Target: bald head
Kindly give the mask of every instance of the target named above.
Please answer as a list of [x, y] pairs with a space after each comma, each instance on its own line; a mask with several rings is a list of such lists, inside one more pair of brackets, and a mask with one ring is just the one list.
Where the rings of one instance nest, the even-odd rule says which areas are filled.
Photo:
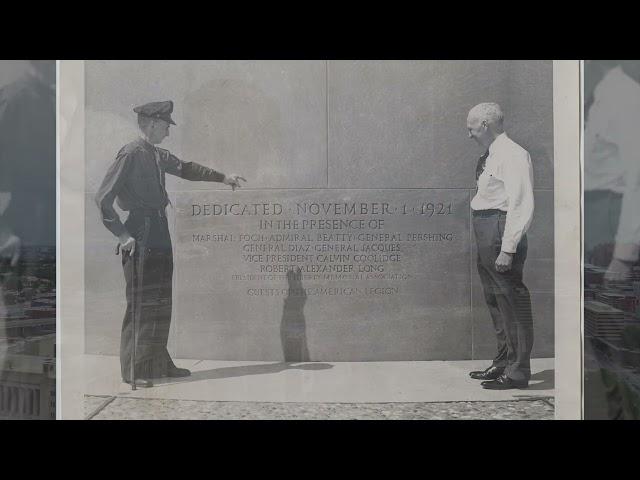
[[503, 122], [504, 115], [500, 106], [496, 103], [482, 103], [475, 106], [469, 111], [467, 119], [467, 126], [469, 133], [469, 137], [475, 140], [484, 147], [488, 147], [497, 136], [504, 132]]
[[486, 121], [488, 125], [496, 125], [503, 126], [504, 115], [499, 104], [495, 103], [480, 103], [472, 108], [469, 112], [468, 119], [476, 119], [481, 122]]

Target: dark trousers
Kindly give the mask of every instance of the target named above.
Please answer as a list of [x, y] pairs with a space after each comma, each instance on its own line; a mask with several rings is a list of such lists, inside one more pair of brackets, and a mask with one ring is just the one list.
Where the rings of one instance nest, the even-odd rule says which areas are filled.
[[505, 374], [510, 378], [517, 381], [528, 381], [531, 375], [530, 368], [530, 357], [533, 344], [533, 322], [529, 289], [523, 283], [523, 270], [527, 252], [527, 237], [523, 236], [513, 257], [511, 270], [501, 273], [496, 271], [495, 262], [501, 250], [501, 244], [507, 213], [496, 210], [474, 211], [473, 224], [478, 249], [477, 268], [483, 287], [485, 299], [492, 319], [497, 339], [497, 353], [492, 365], [505, 369]]
[[132, 356], [134, 340], [133, 331], [133, 309], [137, 306], [135, 354], [135, 378], [151, 378], [163, 376], [168, 368], [174, 366], [167, 350], [172, 308], [172, 285], [173, 263], [172, 248], [166, 217], [158, 213], [150, 214], [133, 211], [125, 223], [127, 230], [136, 240], [136, 248], [133, 256], [123, 252], [122, 262], [126, 284], [127, 307], [122, 327], [120, 355], [122, 376], [125, 381], [130, 381]]

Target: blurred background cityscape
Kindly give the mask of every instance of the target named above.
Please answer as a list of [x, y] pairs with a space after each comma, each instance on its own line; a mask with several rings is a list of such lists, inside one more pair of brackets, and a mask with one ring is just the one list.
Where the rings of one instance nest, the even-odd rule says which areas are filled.
[[56, 236], [55, 61], [0, 61], [0, 419], [55, 419], [56, 371], [55, 365], [56, 329]]

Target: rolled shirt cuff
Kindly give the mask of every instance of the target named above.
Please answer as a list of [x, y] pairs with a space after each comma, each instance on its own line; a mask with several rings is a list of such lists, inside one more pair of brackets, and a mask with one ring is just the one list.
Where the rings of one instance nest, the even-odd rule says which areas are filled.
[[517, 243], [513, 241], [503, 239], [501, 247], [501, 251], [506, 253], [515, 254], [517, 249]]
[[616, 243], [614, 250], [613, 257], [619, 260], [627, 262], [633, 262], [637, 261], [640, 253], [640, 245], [631, 243]]

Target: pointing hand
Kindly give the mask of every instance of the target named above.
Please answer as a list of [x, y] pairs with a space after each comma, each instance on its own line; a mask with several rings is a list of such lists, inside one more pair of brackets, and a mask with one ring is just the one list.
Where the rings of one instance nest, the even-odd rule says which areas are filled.
[[226, 176], [223, 182], [223, 183], [231, 186], [233, 191], [237, 188], [241, 188], [240, 180], [246, 182], [246, 179], [236, 174], [231, 174]]

